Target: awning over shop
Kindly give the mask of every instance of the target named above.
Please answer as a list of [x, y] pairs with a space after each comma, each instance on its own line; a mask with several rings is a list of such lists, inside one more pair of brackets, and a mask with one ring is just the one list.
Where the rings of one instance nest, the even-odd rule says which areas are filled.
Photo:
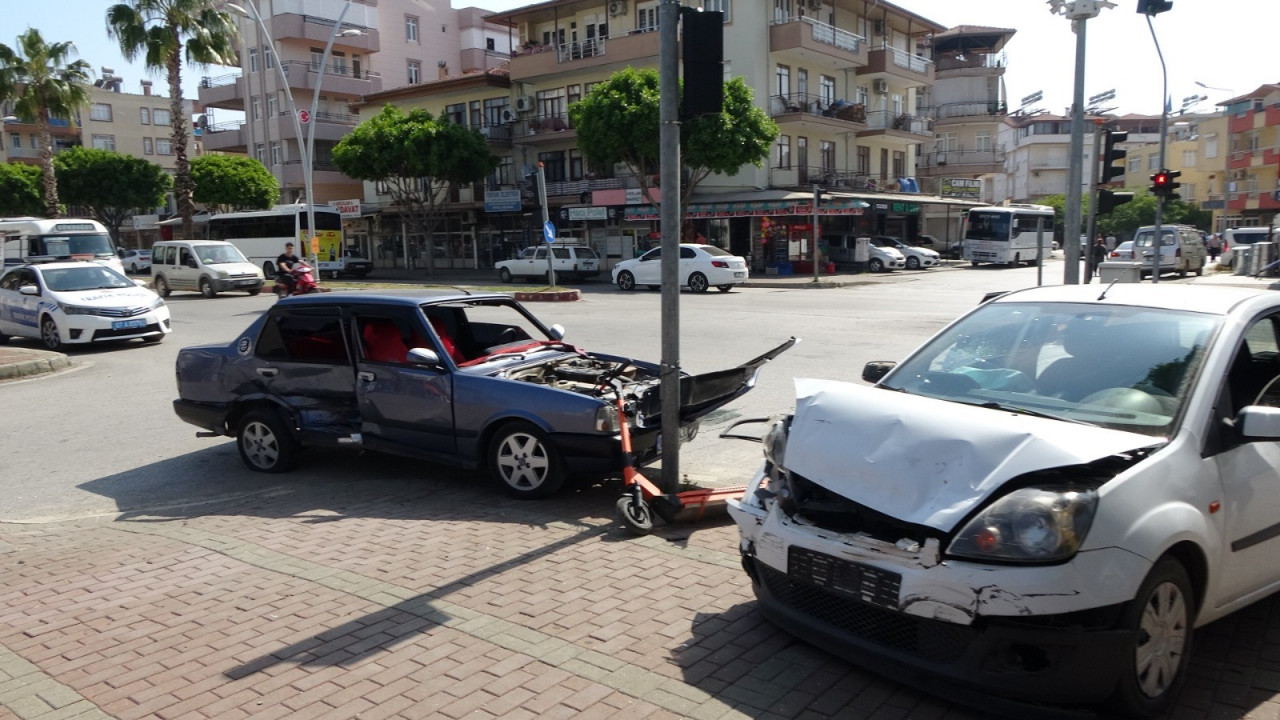
[[[691, 203], [686, 212], [686, 218], [696, 219], [765, 216], [770, 215], [790, 215], [813, 216], [812, 196], [806, 194], [798, 197], [778, 199], [708, 202]], [[867, 202], [841, 194], [831, 194], [824, 197], [818, 212], [819, 216], [860, 215], [869, 206]], [[625, 211], [625, 220], [630, 221], [660, 220], [659, 210], [650, 205], [628, 206]]]

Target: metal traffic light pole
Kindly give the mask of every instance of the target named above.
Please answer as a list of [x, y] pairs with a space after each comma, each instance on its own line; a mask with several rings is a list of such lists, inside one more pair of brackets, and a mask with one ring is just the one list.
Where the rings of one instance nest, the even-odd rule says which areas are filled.
[[[1162, 112], [1161, 116], [1158, 161], [1161, 173], [1165, 172], [1168, 115], [1169, 111], [1167, 84], [1167, 70], [1161, 49], [1151, 20], [1152, 14], [1147, 14], [1147, 21], [1162, 69]], [[1159, 272], [1161, 260], [1163, 208], [1169, 196], [1162, 195], [1157, 198], [1154, 222], [1152, 248], [1152, 269], [1151, 274], [1153, 284], [1159, 282]]]
[[1093, 264], [1093, 248], [1098, 205], [1098, 191], [1100, 167], [1103, 163], [1109, 166], [1109, 158], [1101, 157], [1104, 145], [1102, 139], [1105, 132], [1102, 128], [1102, 119], [1095, 120], [1093, 158], [1089, 188], [1089, 210], [1087, 218], [1085, 261], [1087, 271], [1084, 283], [1089, 284], [1094, 273], [1099, 271]]

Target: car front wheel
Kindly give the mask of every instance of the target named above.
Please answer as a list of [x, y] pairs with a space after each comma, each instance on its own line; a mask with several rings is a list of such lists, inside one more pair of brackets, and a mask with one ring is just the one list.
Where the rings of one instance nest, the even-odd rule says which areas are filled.
[[268, 409], [261, 409], [248, 412], [240, 422], [237, 434], [237, 444], [242, 460], [249, 469], [265, 473], [282, 473], [292, 468], [296, 461], [298, 447], [281, 418], [278, 412]]
[[872, 258], [869, 262], [869, 268], [871, 272], [876, 273], [884, 272], [885, 266], [883, 262], [878, 258]]
[[709, 283], [705, 275], [701, 273], [693, 273], [688, 280], [688, 286], [690, 290], [696, 293], [705, 293], [709, 287]]
[[509, 269], [504, 267], [499, 270], [499, 277], [500, 281], [504, 283], [508, 283], [512, 282], [512, 275]]
[[906, 268], [910, 270], [916, 270], [920, 269], [920, 261], [917, 257], [911, 256], [906, 259]]
[[624, 291], [629, 291], [634, 290], [636, 284], [634, 276], [628, 271], [623, 271], [619, 273], [616, 282], [617, 286]]
[[163, 297], [169, 297], [172, 291], [167, 282], [163, 276], [157, 276], [154, 283], [156, 293]]
[[546, 434], [536, 427], [526, 422], [510, 422], [498, 429], [489, 444], [488, 463], [492, 477], [501, 483], [504, 489], [513, 496], [523, 499], [534, 499], [547, 497], [558, 491], [565, 481], [565, 475], [560, 461]]
[[1121, 629], [1132, 633], [1133, 643], [1127, 652], [1123, 674], [1112, 700], [1117, 710], [1129, 715], [1148, 717], [1164, 711], [1175, 699], [1185, 679], [1192, 638], [1195, 610], [1195, 600], [1190, 580], [1184, 567], [1173, 558], [1165, 557], [1156, 564], [1141, 585], [1134, 599], [1127, 607], [1121, 621]]
[[213, 298], [217, 294], [212, 285], [211, 281], [207, 278], [201, 278], [199, 285], [199, 289], [202, 295], [206, 298]]
[[45, 317], [41, 324], [41, 340], [46, 349], [53, 351], [59, 350], [62, 345], [60, 334], [56, 325], [52, 318]]

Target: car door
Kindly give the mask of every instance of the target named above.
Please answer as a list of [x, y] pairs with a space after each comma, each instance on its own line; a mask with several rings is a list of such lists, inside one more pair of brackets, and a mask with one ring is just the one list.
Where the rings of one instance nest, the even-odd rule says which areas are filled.
[[335, 442], [360, 431], [355, 388], [354, 350], [349, 346], [341, 305], [273, 306], [263, 325], [256, 344], [254, 374], [255, 391], [284, 405], [298, 424], [304, 436], [319, 442]]
[[652, 285], [660, 285], [661, 277], [661, 264], [660, 259], [661, 247], [657, 247], [641, 255], [633, 269], [637, 284]]
[[[453, 377], [445, 359], [448, 355], [442, 341], [426, 328], [419, 313], [411, 308], [360, 306], [350, 310], [355, 345], [358, 351], [356, 381], [356, 394], [364, 447], [407, 455], [454, 454], [456, 450], [453, 407]], [[439, 364], [425, 365], [408, 362], [407, 353], [414, 348], [433, 349], [442, 360]]]
[[700, 271], [706, 276], [710, 277], [708, 272], [709, 268], [703, 266], [705, 262], [705, 258], [694, 248], [690, 247], [686, 247], [682, 245], [679, 249], [679, 265], [678, 276], [681, 287], [688, 285], [689, 276], [696, 271]]
[[190, 247], [180, 246], [178, 250], [178, 256], [176, 265], [170, 268], [170, 284], [173, 288], [192, 290], [197, 289], [198, 270], [195, 256]]
[[[1280, 479], [1276, 476], [1280, 463], [1280, 441], [1228, 442], [1225, 450], [1211, 455], [1206, 462], [1219, 478], [1222, 486], [1224, 516], [1221, 573], [1218, 596], [1221, 601], [1229, 602], [1275, 582], [1274, 559], [1280, 550]], [[1247, 329], [1225, 380], [1220, 405], [1229, 406], [1216, 423], [1223, 427], [1222, 420], [1235, 415], [1242, 407], [1255, 403], [1271, 381], [1280, 375], [1280, 345], [1277, 341], [1277, 328], [1280, 323], [1280, 313], [1273, 313], [1258, 319]], [[1280, 379], [1263, 397], [1263, 404], [1280, 404]]]
[[24, 268], [18, 268], [7, 273], [0, 280], [0, 333], [7, 337], [20, 334], [25, 335], [29, 333], [30, 328], [26, 328], [26, 319], [22, 301], [22, 297], [19, 290], [28, 271]]

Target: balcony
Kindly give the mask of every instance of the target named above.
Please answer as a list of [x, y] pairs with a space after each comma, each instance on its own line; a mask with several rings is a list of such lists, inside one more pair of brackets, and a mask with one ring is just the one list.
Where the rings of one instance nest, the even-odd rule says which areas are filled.
[[864, 76], [888, 75], [904, 81], [911, 86], [932, 85], [935, 79], [935, 65], [930, 59], [912, 54], [908, 52], [887, 46], [882, 46], [868, 51], [866, 65], [856, 68], [856, 75]]
[[535, 45], [511, 57], [509, 68], [512, 81], [532, 82], [548, 76], [569, 71], [589, 70], [615, 70], [631, 65], [657, 65], [659, 36], [656, 31], [638, 30], [622, 35], [614, 35], [555, 45]]
[[513, 124], [492, 124], [486, 123], [479, 127], [475, 128], [486, 140], [490, 146], [508, 147], [512, 144], [513, 128]]
[[851, 66], [865, 65], [867, 61], [867, 43], [863, 37], [808, 17], [795, 16], [773, 21], [770, 28], [770, 51], [789, 56], [797, 61], [824, 64], [831, 68], [845, 69]]
[[245, 124], [241, 121], [228, 121], [230, 122], [215, 124], [205, 129], [202, 137], [205, 151], [219, 151], [239, 153], [248, 153], [247, 133], [245, 131]]
[[861, 132], [866, 126], [866, 113], [864, 105], [850, 103], [844, 100], [835, 100], [825, 99], [818, 95], [803, 93], [794, 93], [787, 95], [777, 95], [769, 97], [769, 113], [780, 126], [786, 126], [800, 132], [809, 132], [825, 130]]
[[320, 64], [306, 61], [285, 61], [282, 65], [291, 89], [303, 89], [314, 90], [318, 84], [327, 92], [337, 95], [365, 95], [379, 92], [383, 89], [380, 74], [370, 71], [355, 71], [350, 66], [333, 64], [324, 67], [322, 74]]
[[[332, 184], [351, 184], [359, 186], [360, 182], [345, 175], [331, 162], [318, 158], [313, 165], [313, 185]], [[301, 160], [287, 160], [279, 166], [280, 176], [282, 186], [295, 187], [305, 187], [303, 168]]]
[[200, 104], [207, 107], [238, 110], [243, 111], [245, 104], [245, 88], [243, 76], [236, 74], [230, 74], [217, 77], [204, 76], [201, 80], [198, 91], [198, 96]]
[[929, 118], [906, 114], [898, 114], [891, 111], [873, 111], [867, 113], [866, 130], [866, 135], [884, 134], [919, 141], [918, 135], [933, 139], [932, 122]]
[[935, 122], [971, 120], [975, 118], [1002, 117], [1007, 114], [1007, 107], [1005, 103], [995, 100], [980, 100], [973, 101], [946, 103], [937, 106], [917, 107], [918, 114], [933, 118]]
[[514, 135], [513, 142], [521, 144], [540, 144], [560, 140], [576, 139], [576, 132], [573, 128], [567, 113], [540, 115], [522, 118], [512, 125]]
[[946, 73], [948, 77], [957, 77], [986, 74], [991, 70], [1003, 70], [1007, 64], [1006, 54], [1002, 52], [998, 54], [977, 54], [971, 53], [960, 58], [954, 57], [942, 57], [935, 60], [936, 73]]
[[[282, 13], [270, 17], [267, 21], [270, 35], [278, 41], [288, 39], [304, 39], [322, 45], [326, 44], [333, 33], [334, 19], [291, 13]], [[346, 48], [358, 49], [371, 53], [380, 52], [380, 34], [376, 28], [366, 27], [348, 22], [344, 22], [341, 28], [362, 30], [364, 34], [339, 38], [336, 43]]]
[[[304, 140], [310, 132], [314, 132], [314, 140], [319, 141], [328, 141], [337, 142], [347, 135], [357, 123], [358, 117], [354, 115], [328, 112], [317, 112], [311, 124], [315, 126], [313, 131], [306, 125], [300, 125]], [[282, 110], [272, 121], [272, 126], [274, 137], [285, 138], [294, 138], [296, 132], [291, 113], [287, 110]]]
[[1255, 148], [1256, 149], [1242, 150], [1232, 152], [1229, 159], [1228, 169], [1243, 169], [1262, 164], [1260, 163], [1262, 150]]
[[927, 153], [917, 159], [917, 170], [921, 175], [934, 176], [953, 174], [971, 175], [1002, 172], [1005, 155], [1004, 150], [997, 149], [993, 150], [944, 150]]
[[[39, 162], [40, 158], [40, 150], [35, 148], [9, 148], [5, 150], [10, 161], [18, 160]], [[60, 146], [56, 145], [52, 149], [53, 155], [57, 155], [73, 147], [79, 147], [79, 145]]]

